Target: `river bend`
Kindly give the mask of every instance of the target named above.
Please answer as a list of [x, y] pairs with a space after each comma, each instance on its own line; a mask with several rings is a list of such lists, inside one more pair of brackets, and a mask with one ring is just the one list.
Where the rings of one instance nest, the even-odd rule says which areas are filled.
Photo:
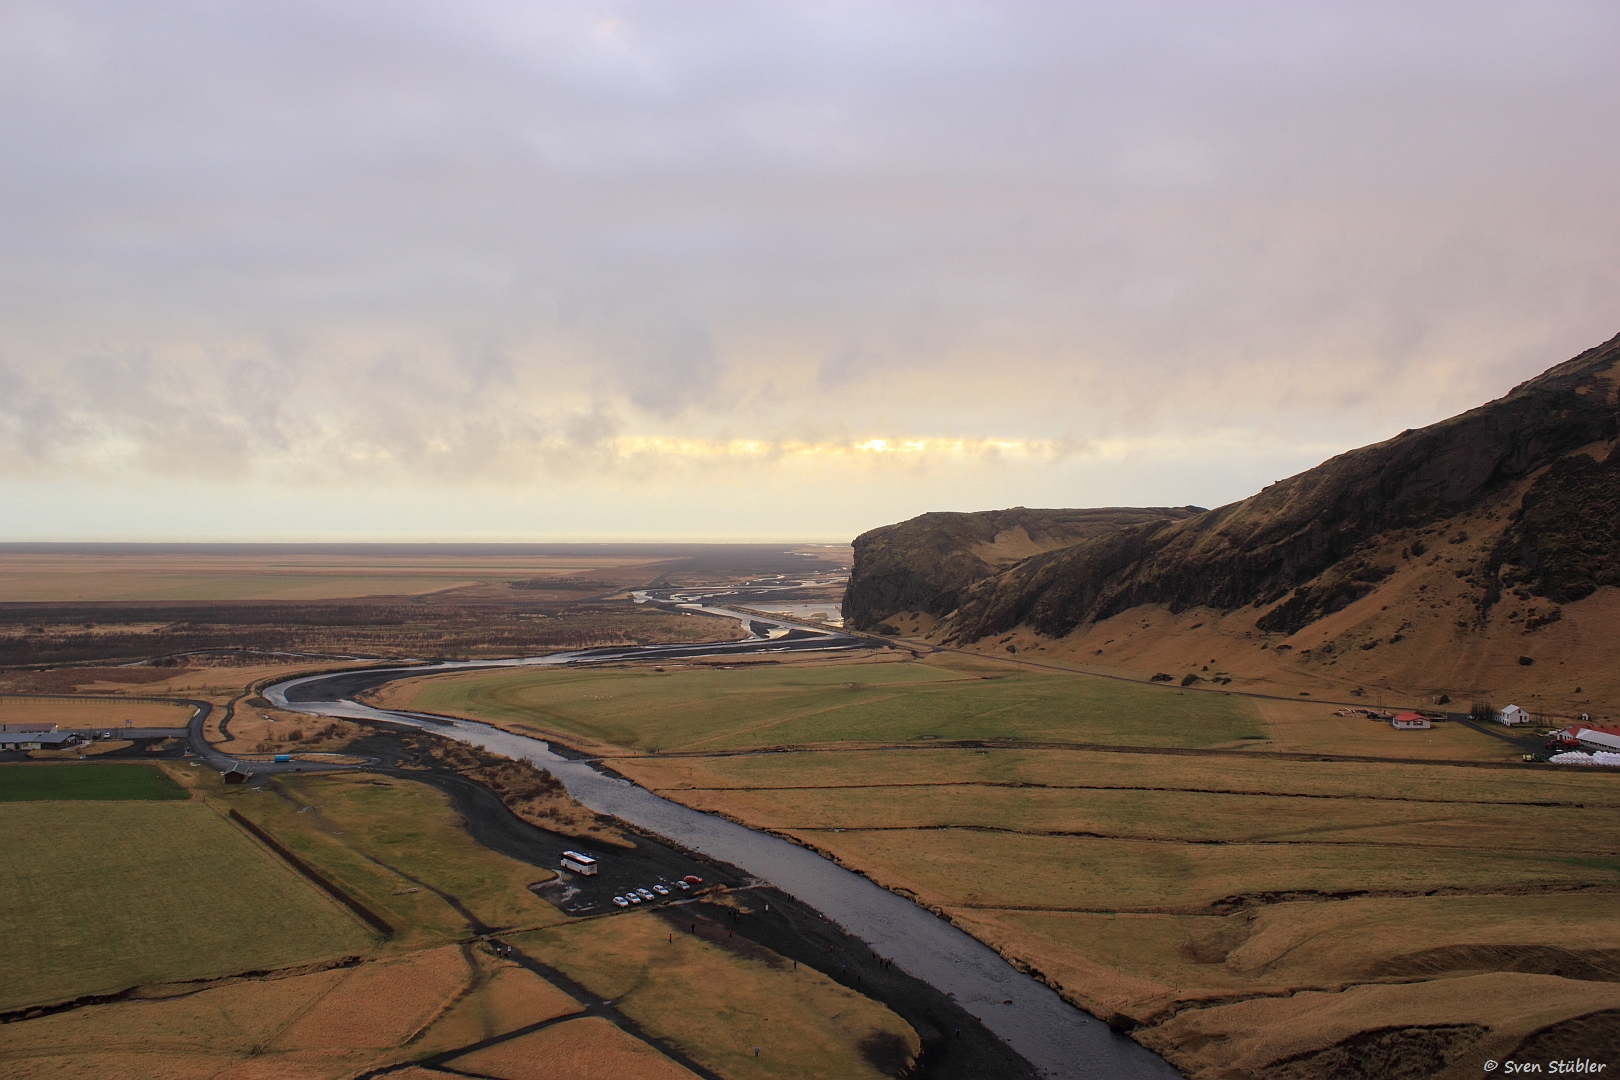
[[625, 780], [605, 775], [587, 763], [558, 756], [544, 741], [475, 722], [375, 709], [352, 700], [357, 691], [394, 680], [445, 671], [520, 666], [548, 666], [631, 659], [653, 660], [731, 652], [846, 648], [861, 642], [839, 635], [782, 625], [792, 636], [763, 634], [732, 646], [646, 646], [587, 650], [519, 660], [457, 662], [402, 668], [342, 672], [294, 679], [269, 687], [263, 695], [278, 707], [310, 714], [410, 725], [549, 769], [580, 803], [738, 868], [811, 906], [911, 974], [948, 994], [1047, 1076], [1076, 1080], [1167, 1080], [1180, 1076], [1166, 1061], [1063, 1001], [1051, 988], [1018, 971], [990, 948], [920, 906], [801, 846], [663, 798]]

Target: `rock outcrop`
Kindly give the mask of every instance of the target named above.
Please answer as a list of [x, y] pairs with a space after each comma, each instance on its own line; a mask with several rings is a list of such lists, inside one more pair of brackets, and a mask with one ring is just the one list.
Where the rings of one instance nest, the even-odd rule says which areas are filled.
[[[1173, 612], [1196, 606], [1230, 610], [1252, 605], [1261, 631], [1288, 634], [1363, 597], [1392, 571], [1387, 554], [1391, 535], [1435, 527], [1486, 504], [1502, 507], [1492, 555], [1469, 574], [1479, 618], [1510, 588], [1560, 602], [1576, 601], [1604, 585], [1620, 585], [1620, 457], [1610, 456], [1620, 431], [1620, 336], [1467, 413], [1343, 454], [1231, 505], [1209, 510], [1002, 511], [998, 514], [928, 515], [858, 537], [845, 612], [853, 627], [871, 627], [896, 610], [925, 611], [945, 619], [936, 631], [943, 639], [966, 644], [1022, 625], [1051, 638], [1144, 604], [1163, 604]], [[1047, 539], [1047, 549], [999, 566], [985, 556], [987, 540], [1017, 526]]]
[[999, 574], [1028, 557], [1145, 524], [1162, 524], [1185, 519], [1203, 511], [1196, 507], [1171, 508], [1031, 509], [1017, 507], [1005, 510], [970, 513], [931, 513], [865, 533], [854, 541], [854, 563], [842, 610], [848, 626], [870, 630], [898, 612], [919, 612], [941, 618], [955, 611], [970, 586]]

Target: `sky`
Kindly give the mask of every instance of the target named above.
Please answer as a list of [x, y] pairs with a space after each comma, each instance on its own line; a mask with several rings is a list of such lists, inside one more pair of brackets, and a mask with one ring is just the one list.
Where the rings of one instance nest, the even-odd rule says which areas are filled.
[[1620, 330], [1620, 5], [1598, 2], [842, 2], [144, 1], [0, 0], [0, 540], [838, 540], [927, 511], [1029, 506], [1222, 505], [1340, 452], [1472, 408]]

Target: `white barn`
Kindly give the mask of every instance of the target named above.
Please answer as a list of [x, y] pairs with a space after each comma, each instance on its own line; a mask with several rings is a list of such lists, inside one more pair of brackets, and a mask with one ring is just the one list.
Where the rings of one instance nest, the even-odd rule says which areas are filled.
[[1500, 723], [1509, 726], [1532, 723], [1532, 719], [1529, 713], [1517, 705], [1511, 704], [1501, 710], [1497, 717]]
[[1615, 752], [1620, 751], [1620, 736], [1607, 732], [1589, 729], [1583, 727], [1575, 734], [1575, 739], [1582, 746], [1590, 750], [1599, 751]]

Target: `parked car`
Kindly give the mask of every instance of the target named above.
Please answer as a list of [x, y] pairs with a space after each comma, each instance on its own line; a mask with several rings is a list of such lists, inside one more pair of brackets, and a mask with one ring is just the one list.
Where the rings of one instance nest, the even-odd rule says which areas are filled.
[[636, 891], [643, 900], [650, 901], [654, 900], [656, 898], [654, 893], [643, 887], [638, 887]]
[[687, 875], [682, 880], [685, 884], [692, 886], [702, 884], [703, 880], [702, 878], [695, 875]]
[[625, 899], [632, 904], [639, 904], [642, 902], [642, 898], [634, 892], [627, 892], [625, 895]]
[[630, 906], [629, 900], [622, 896], [615, 896], [611, 899], [615, 905], [621, 908], [626, 908]]
[[677, 887], [685, 891], [689, 891], [691, 887], [686, 881], [680, 880], [675, 883]]
[[670, 890], [662, 884], [656, 884], [652, 886], [654, 892], [661, 896], [670, 896]]

